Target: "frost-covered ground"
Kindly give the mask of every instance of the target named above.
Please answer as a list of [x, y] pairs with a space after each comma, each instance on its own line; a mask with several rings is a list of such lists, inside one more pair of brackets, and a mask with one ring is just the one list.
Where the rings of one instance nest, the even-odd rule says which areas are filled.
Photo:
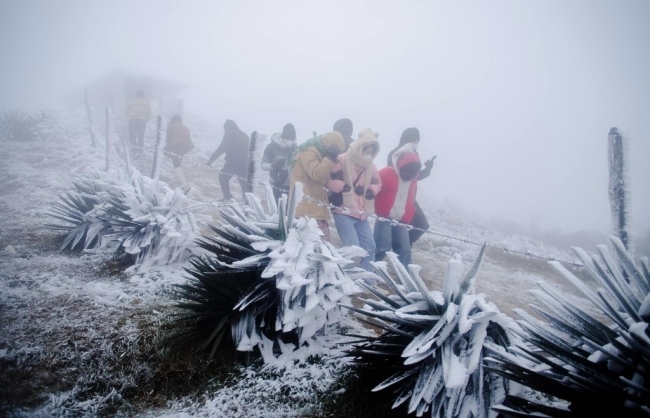
[[[209, 363], [194, 354], [174, 352], [163, 343], [174, 307], [173, 284], [184, 283], [182, 266], [168, 266], [133, 275], [124, 274], [125, 266], [112, 260], [110, 253], [99, 251], [59, 252], [60, 236], [43, 225], [53, 221], [47, 214], [48, 207], [67, 189], [77, 172], [105, 167], [104, 145], [92, 149], [82, 113], [72, 113], [63, 120], [67, 135], [58, 141], [0, 142], [0, 413], [12, 416], [50, 416], [112, 414], [156, 416], [319, 416], [319, 399], [348, 369], [335, 343], [342, 339], [330, 329], [329, 346], [305, 348], [300, 361], [290, 361], [273, 369], [254, 362], [250, 367], [234, 366], [234, 358]], [[489, 248], [476, 287], [509, 316], [513, 307], [525, 307], [533, 299], [524, 292], [543, 279], [572, 291], [545, 262]], [[187, 117], [196, 148], [184, 161], [186, 177], [192, 186], [191, 198], [203, 202], [221, 199], [217, 178], [219, 161], [210, 169], [204, 163], [218, 144], [222, 131], [217, 125]], [[428, 213], [432, 228], [439, 232], [540, 254], [573, 261], [573, 255], [521, 236], [508, 236], [434, 206]], [[458, 252], [468, 264], [478, 252], [478, 246], [427, 234], [414, 248], [414, 262], [424, 266], [423, 276], [434, 290], [440, 288], [448, 257]], [[150, 172], [151, 146], [143, 158], [134, 161], [144, 175]], [[165, 158], [160, 179], [174, 185], [171, 162]], [[350, 316], [342, 324], [347, 328], [362, 329]], [[146, 143], [154, 144], [154, 125], [149, 125]], [[233, 195], [239, 196], [238, 186], [233, 181]]]

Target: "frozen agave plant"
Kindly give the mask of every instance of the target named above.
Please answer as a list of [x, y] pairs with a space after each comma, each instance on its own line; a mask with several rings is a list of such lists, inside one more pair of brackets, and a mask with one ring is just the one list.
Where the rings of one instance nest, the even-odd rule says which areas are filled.
[[210, 228], [215, 235], [204, 235], [198, 244], [209, 254], [190, 260], [190, 283], [179, 286], [181, 297], [185, 300], [177, 305], [186, 311], [180, 318], [184, 331], [177, 335], [183, 342], [196, 343], [199, 349], [210, 349], [210, 358], [224, 343], [231, 343], [237, 351], [249, 352], [258, 347], [266, 360], [275, 351], [286, 351], [288, 347], [312, 342], [319, 331], [327, 324], [336, 321], [340, 310], [338, 303], [346, 301], [348, 295], [358, 289], [343, 269], [352, 264], [351, 258], [358, 255], [353, 248], [338, 250], [322, 239], [322, 233], [313, 219], [303, 218], [294, 221], [295, 206], [301, 195], [301, 188], [297, 184], [287, 213], [285, 195], [276, 207], [270, 187], [266, 189], [268, 213], [254, 194], [247, 193], [248, 206], [241, 206], [235, 202], [220, 211], [223, 221]]
[[473, 294], [474, 280], [480, 266], [485, 249], [484, 245], [469, 272], [462, 278], [463, 265], [458, 259], [449, 260], [442, 291], [429, 291], [419, 274], [422, 267], [410, 264], [408, 270], [398, 261], [395, 253], [387, 254], [396, 276], [390, 275], [385, 262], [373, 263], [379, 279], [389, 287], [391, 293], [384, 295], [377, 287], [360, 282], [359, 284], [378, 299], [360, 299], [367, 305], [363, 308], [345, 307], [367, 317], [370, 323], [383, 330], [382, 335], [375, 337], [352, 336], [360, 339], [347, 354], [357, 363], [373, 369], [378, 374], [388, 377], [372, 390], [392, 389], [396, 397], [393, 408], [408, 402], [408, 412], [433, 417], [490, 417], [498, 415], [489, 408], [502, 402], [508, 389], [507, 381], [495, 373], [487, 371], [482, 365], [482, 360], [487, 354], [487, 345], [491, 343], [494, 349], [505, 352], [516, 338], [510, 331], [511, 319], [499, 312], [495, 304], [487, 302], [484, 294]]
[[563, 293], [543, 282], [539, 283], [541, 290], [531, 291], [542, 306], [531, 306], [544, 321], [517, 309], [517, 314], [522, 318], [519, 322], [524, 331], [522, 335], [529, 347], [515, 350], [516, 356], [497, 353], [486, 361], [489, 369], [509, 379], [566, 402], [558, 406], [541, 403], [517, 396], [509, 395], [505, 403], [495, 409], [509, 416], [584, 417], [605, 416], [650, 417], [650, 278], [648, 258], [641, 258], [641, 267], [637, 266], [619, 238], [610, 237], [615, 256], [603, 245], [597, 247], [599, 254], [590, 256], [580, 248], [573, 248], [589, 273], [600, 287], [595, 292], [557, 262], [550, 262], [564, 278], [581, 292], [592, 306], [588, 310], [577, 305]]
[[166, 184], [141, 175], [135, 169], [128, 180], [123, 172], [105, 172], [97, 171], [84, 173], [73, 182], [74, 190], [59, 198], [63, 201], [54, 203], [51, 209], [51, 216], [65, 223], [49, 226], [67, 232], [61, 248], [74, 248], [81, 244], [85, 248], [116, 248], [115, 257], [125, 254], [131, 254], [138, 269], [184, 261], [192, 254], [199, 229], [198, 223], [205, 221], [200, 213], [205, 205], [192, 205], [180, 190], [172, 190]]
[[38, 123], [37, 118], [23, 111], [15, 110], [5, 110], [0, 116], [0, 140], [25, 141], [32, 141], [37, 139], [36, 127]]

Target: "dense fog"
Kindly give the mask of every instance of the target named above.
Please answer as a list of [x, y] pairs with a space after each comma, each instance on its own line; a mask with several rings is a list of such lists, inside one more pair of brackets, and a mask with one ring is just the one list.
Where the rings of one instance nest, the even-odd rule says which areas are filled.
[[120, 69], [181, 82], [188, 87], [179, 95], [185, 100], [185, 111], [221, 125], [225, 119], [234, 119], [244, 131], [279, 132], [287, 121], [295, 124], [299, 141], [330, 130], [335, 119], [352, 118], [356, 133], [368, 126], [378, 132], [382, 150], [376, 162], [379, 168], [405, 128], [418, 127], [422, 136], [419, 153], [426, 159], [437, 154], [432, 176], [419, 188], [422, 204], [441, 205], [444, 201], [486, 217], [572, 231], [609, 229], [607, 133], [614, 125], [629, 138], [633, 228], [642, 236], [650, 226], [650, 163], [650, 1], [435, 2], [431, 1], [218, 1], [29, 1], [1, 0], [0, 5], [0, 92], [0, 109], [36, 110], [47, 107], [65, 107], [64, 98], [72, 91], [111, 72]]

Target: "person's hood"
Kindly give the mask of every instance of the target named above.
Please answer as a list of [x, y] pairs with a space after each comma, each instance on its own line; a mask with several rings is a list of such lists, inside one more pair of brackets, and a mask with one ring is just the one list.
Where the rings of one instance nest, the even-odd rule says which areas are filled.
[[417, 163], [421, 165], [421, 161], [419, 156], [415, 153], [405, 153], [407, 154], [402, 154], [404, 157], [398, 160], [396, 165], [397, 169], [398, 170], [411, 163]]
[[408, 128], [404, 130], [400, 138], [400, 147], [408, 143], [415, 142], [419, 142], [420, 140], [420, 133], [418, 129], [413, 127], [412, 128]]
[[350, 119], [345, 118], [337, 120], [334, 124], [333, 130], [340, 133], [347, 142], [352, 142], [353, 124]]
[[342, 135], [339, 132], [333, 131], [324, 134], [321, 136], [321, 140], [325, 149], [327, 149], [330, 145], [334, 144], [338, 147], [340, 152], [344, 152], [345, 143]]
[[223, 128], [225, 132], [230, 132], [239, 130], [239, 129], [236, 123], [233, 121], [229, 119], [225, 121]]
[[379, 154], [380, 145], [377, 139], [377, 134], [370, 129], [367, 128], [360, 132], [357, 139], [351, 144], [348, 152], [360, 155], [362, 154], [364, 148], [369, 145], [374, 145], [375, 150], [373, 154], [373, 160]]
[[281, 148], [284, 149], [294, 148], [296, 147], [296, 143], [295, 142], [291, 145], [286, 145], [283, 140], [282, 135], [281, 133], [273, 133], [271, 137], [271, 141], [273, 142]]
[[[421, 161], [418, 155], [414, 150], [411, 143], [407, 143], [402, 146], [395, 151], [392, 156], [392, 165], [396, 171], [405, 164], [401, 164], [398, 168], [397, 162], [403, 155], [405, 159], [408, 155], [409, 157], [409, 162], [416, 161], [421, 162]], [[413, 154], [418, 160], [412, 160], [413, 157], [409, 154]]]

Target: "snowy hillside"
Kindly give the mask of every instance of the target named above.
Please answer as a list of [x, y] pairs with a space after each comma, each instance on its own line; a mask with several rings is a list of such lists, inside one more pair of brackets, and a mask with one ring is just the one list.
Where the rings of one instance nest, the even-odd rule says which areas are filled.
[[[369, 333], [350, 315], [328, 333], [328, 346], [306, 348], [296, 360], [279, 359], [273, 367], [254, 362], [250, 367], [234, 366], [234, 358], [224, 357], [208, 363], [204, 357], [190, 353], [176, 353], [163, 343], [175, 311], [173, 285], [185, 283], [183, 265], [170, 265], [130, 274], [110, 250], [59, 251], [62, 235], [43, 226], [54, 221], [47, 214], [57, 196], [70, 189], [74, 176], [87, 169], [103, 170], [105, 166], [103, 138], [97, 148], [91, 147], [84, 112], [68, 112], [61, 120], [67, 135], [59, 140], [26, 142], [0, 141], [0, 387], [5, 388], [0, 399], [0, 413], [19, 416], [90, 416], [101, 414], [156, 416], [319, 416], [322, 398], [350, 371], [345, 360], [338, 358], [342, 337], [335, 333], [341, 328]], [[508, 316], [513, 308], [525, 308], [533, 299], [524, 292], [534, 287], [536, 282], [543, 279], [567, 291], [572, 291], [544, 261], [489, 247], [475, 285]], [[191, 117], [186, 118], [196, 148], [184, 159], [186, 177], [192, 187], [189, 197], [198, 202], [215, 202], [222, 198], [217, 179], [220, 160], [211, 169], [204, 165], [220, 141], [222, 130], [216, 125]], [[544, 256], [573, 261], [573, 255], [525, 237], [507, 235], [439, 210], [427, 210], [432, 230], [447, 235]], [[428, 233], [414, 248], [413, 261], [424, 267], [422, 277], [430, 289], [441, 290], [447, 260], [455, 253], [461, 254], [466, 267], [480, 249], [477, 245]], [[150, 172], [155, 129], [149, 125], [144, 157], [133, 162], [144, 175]], [[170, 159], [164, 159], [160, 179], [175, 187]], [[122, 127], [116, 126], [117, 135], [123, 135]], [[236, 185], [232, 195], [240, 196]]]

